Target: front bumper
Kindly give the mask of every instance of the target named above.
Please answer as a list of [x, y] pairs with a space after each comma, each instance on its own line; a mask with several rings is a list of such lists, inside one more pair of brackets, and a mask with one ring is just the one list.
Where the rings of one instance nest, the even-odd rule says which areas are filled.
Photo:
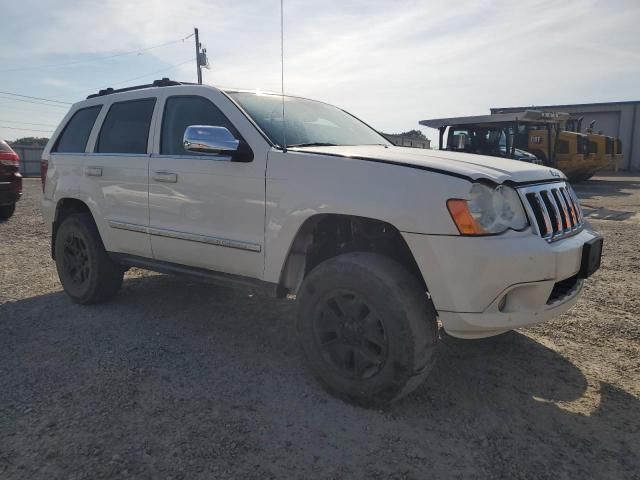
[[464, 338], [479, 338], [493, 335], [522, 326], [538, 323], [566, 312], [577, 300], [582, 288], [582, 280], [576, 280], [575, 287], [558, 299], [550, 301], [555, 284], [573, 277], [580, 271], [583, 245], [599, 235], [589, 229], [585, 229], [576, 235], [551, 243], [529, 232], [511, 232], [498, 236], [476, 237], [423, 235], [411, 233], [402, 233], [416, 259], [444, 328], [451, 335]]

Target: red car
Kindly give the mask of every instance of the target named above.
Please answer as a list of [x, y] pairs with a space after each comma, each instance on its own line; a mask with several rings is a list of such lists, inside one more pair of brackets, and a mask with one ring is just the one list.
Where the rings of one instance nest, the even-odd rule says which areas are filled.
[[19, 157], [5, 141], [0, 140], [0, 220], [5, 220], [12, 216], [15, 210], [15, 204], [20, 199], [22, 192], [22, 177], [19, 171]]

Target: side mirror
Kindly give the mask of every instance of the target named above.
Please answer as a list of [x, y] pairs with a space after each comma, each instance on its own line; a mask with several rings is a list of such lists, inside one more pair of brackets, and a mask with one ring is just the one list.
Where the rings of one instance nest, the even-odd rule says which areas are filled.
[[229, 130], [224, 127], [200, 125], [191, 125], [186, 128], [183, 138], [183, 145], [185, 149], [190, 152], [215, 155], [218, 154], [230, 154], [237, 151], [239, 147], [239, 140], [235, 139]]

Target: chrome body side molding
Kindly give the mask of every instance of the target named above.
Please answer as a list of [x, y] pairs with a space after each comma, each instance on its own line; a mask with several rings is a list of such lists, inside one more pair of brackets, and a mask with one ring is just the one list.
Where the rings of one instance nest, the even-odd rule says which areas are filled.
[[113, 220], [109, 220], [109, 226], [113, 228], [158, 236], [196, 242], [218, 246], [237, 249], [254, 252], [261, 252], [261, 245], [259, 244], [230, 239], [209, 236], [153, 227], [150, 227]]

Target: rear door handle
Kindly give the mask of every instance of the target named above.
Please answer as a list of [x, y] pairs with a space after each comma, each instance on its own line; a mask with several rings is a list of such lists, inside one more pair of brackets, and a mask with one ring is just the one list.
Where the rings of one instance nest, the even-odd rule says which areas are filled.
[[178, 176], [176, 173], [164, 171], [156, 171], [158, 172], [154, 172], [153, 179], [154, 181], [164, 183], [177, 183], [177, 180]]
[[103, 167], [99, 166], [88, 166], [84, 168], [84, 172], [86, 176], [92, 176], [101, 177], [103, 173]]

